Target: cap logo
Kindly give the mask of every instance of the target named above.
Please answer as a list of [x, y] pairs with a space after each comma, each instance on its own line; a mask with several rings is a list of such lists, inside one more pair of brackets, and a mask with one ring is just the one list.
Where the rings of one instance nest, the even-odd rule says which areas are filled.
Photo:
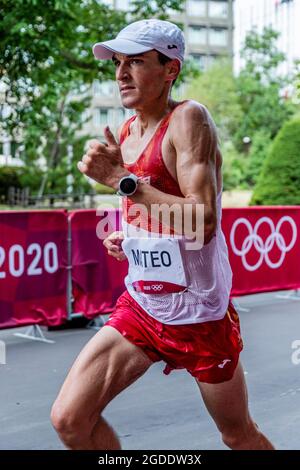
[[166, 47], [170, 50], [171, 49], [177, 48], [177, 45], [173, 45], [175, 44], [171, 45], [169, 45]]

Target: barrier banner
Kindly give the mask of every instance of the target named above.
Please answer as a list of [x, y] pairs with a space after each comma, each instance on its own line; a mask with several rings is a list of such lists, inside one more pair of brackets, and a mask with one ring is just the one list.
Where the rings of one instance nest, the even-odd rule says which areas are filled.
[[233, 273], [233, 285], [231, 295], [235, 296], [261, 292], [300, 288], [300, 206], [254, 207], [223, 209], [222, 220], [222, 228], [228, 245], [230, 262]]
[[[124, 280], [128, 270], [128, 265], [127, 261], [120, 262], [108, 255], [106, 250], [103, 245], [103, 239], [115, 230], [119, 230], [120, 224], [120, 211], [117, 209], [100, 210], [98, 216], [96, 210], [79, 210], [70, 212], [69, 221], [71, 225], [72, 247], [72, 262], [73, 312], [76, 313], [81, 313], [88, 318], [93, 318], [100, 314], [104, 314], [112, 311], [117, 299], [125, 289]], [[106, 230], [106, 235], [102, 234], [103, 230]]]
[[[120, 229], [120, 211], [115, 209], [100, 210], [97, 215], [97, 210], [75, 210], [67, 214], [65, 210], [43, 211], [0, 211], [0, 328], [6, 328], [34, 324], [53, 326], [62, 324], [67, 318], [67, 300], [68, 222], [72, 241], [71, 248], [73, 313], [83, 313], [88, 319], [112, 311], [117, 299], [125, 289], [124, 279], [128, 271], [128, 263], [124, 261], [120, 262], [109, 256], [103, 245], [103, 240], [109, 233]], [[229, 209], [223, 209], [222, 226], [228, 246], [230, 263], [233, 271], [233, 285], [231, 295], [236, 296], [269, 291], [300, 288], [300, 206], [278, 206], [276, 207], [253, 207]]]
[[61, 325], [66, 319], [67, 315], [67, 225], [66, 211], [62, 210], [54, 211], [0, 211], [0, 328], [5, 328], [36, 324], [51, 326]]

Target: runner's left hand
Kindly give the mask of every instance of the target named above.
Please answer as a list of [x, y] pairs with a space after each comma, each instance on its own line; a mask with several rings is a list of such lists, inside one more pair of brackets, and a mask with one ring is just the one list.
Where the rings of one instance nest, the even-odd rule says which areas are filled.
[[88, 176], [96, 181], [112, 188], [117, 189], [119, 180], [124, 176], [128, 175], [129, 173], [123, 166], [123, 161], [120, 147], [108, 126], [104, 130], [106, 143], [102, 143], [95, 139], [89, 142], [89, 148], [87, 152], [78, 163], [77, 166], [80, 172]]

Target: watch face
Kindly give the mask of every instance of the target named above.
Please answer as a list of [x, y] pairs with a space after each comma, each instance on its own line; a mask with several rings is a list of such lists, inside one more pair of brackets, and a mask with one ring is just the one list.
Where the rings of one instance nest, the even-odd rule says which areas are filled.
[[129, 178], [124, 178], [120, 183], [120, 190], [126, 194], [130, 194], [134, 192], [136, 188], [136, 182], [132, 179], [128, 177]]

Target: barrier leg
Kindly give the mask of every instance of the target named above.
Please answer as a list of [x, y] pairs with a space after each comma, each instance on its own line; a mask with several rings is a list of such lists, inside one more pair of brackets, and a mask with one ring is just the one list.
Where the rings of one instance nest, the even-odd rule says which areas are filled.
[[87, 324], [86, 328], [89, 329], [97, 330], [98, 331], [101, 327], [105, 325], [105, 321], [102, 316], [99, 316], [93, 319]]
[[68, 320], [71, 320], [72, 316], [72, 307], [73, 303], [72, 288], [72, 237], [71, 224], [70, 215], [68, 218], [68, 228], [67, 249], [67, 257], [68, 261], [67, 272], [67, 312]]
[[288, 300], [300, 300], [300, 290], [298, 289], [293, 289], [295, 290], [290, 291], [286, 294], [277, 294], [276, 297], [277, 298]]
[[30, 326], [29, 326], [25, 332], [26, 333], [14, 333], [14, 336], [16, 336], [32, 340], [39, 341], [47, 343], [55, 343], [55, 341], [47, 339], [44, 335], [39, 325], [32, 325]]

